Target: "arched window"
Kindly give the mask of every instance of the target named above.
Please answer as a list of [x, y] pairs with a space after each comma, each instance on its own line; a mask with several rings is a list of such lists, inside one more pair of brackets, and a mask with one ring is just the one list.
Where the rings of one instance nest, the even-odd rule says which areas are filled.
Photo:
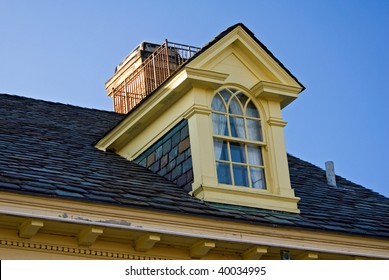
[[262, 147], [264, 144], [261, 126], [261, 121], [259, 111], [249, 97], [239, 90], [232, 88], [227, 88], [217, 92], [212, 101], [212, 111], [213, 133], [214, 150], [218, 180], [219, 184], [224, 184], [248, 187], [259, 189], [266, 189], [264, 166], [262, 154]]

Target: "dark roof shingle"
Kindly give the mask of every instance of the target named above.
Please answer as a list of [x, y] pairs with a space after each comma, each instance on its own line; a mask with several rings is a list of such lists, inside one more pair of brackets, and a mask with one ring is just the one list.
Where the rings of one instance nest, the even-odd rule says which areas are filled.
[[97, 149], [92, 145], [107, 131], [124, 117], [115, 113], [43, 101], [22, 97], [0, 94], [0, 191], [15, 192], [25, 194], [128, 207], [145, 208], [151, 210], [231, 220], [239, 222], [308, 229], [313, 230], [383, 237], [389, 238], [389, 199], [381, 195], [338, 176], [337, 179], [339, 187], [335, 188], [327, 185], [324, 170], [290, 155], [288, 155], [292, 186], [300, 199], [299, 208], [302, 214], [296, 214], [237, 206], [203, 202], [189, 195], [180, 187], [160, 176], [111, 152], [104, 152]]

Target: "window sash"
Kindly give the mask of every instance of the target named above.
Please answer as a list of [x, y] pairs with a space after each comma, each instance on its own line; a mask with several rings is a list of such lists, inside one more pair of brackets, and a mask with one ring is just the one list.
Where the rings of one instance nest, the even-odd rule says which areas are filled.
[[217, 175], [219, 184], [223, 184], [261, 189], [266, 189], [265, 166], [263, 156], [263, 148], [265, 144], [263, 140], [262, 128], [260, 115], [258, 110], [250, 98], [240, 91], [234, 89], [226, 88], [216, 93], [212, 102], [212, 113], [213, 135], [214, 151]]
[[[233, 185], [241, 187], [248, 187], [256, 189], [266, 189], [265, 176], [265, 167], [263, 161], [262, 146], [233, 141], [228, 141], [224, 139], [218, 139], [214, 138], [215, 159], [216, 161], [218, 181], [221, 184]], [[235, 150], [231, 147], [239, 147]], [[238, 153], [238, 155], [234, 155], [234, 153]], [[228, 178], [224, 178], [224, 176], [228, 176]], [[226, 171], [228, 167], [228, 172]]]

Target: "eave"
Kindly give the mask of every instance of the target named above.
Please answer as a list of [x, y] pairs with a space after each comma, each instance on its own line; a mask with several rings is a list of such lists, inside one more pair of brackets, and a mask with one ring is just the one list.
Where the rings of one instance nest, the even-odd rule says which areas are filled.
[[[154, 252], [153, 245], [158, 246], [160, 240], [168, 241], [175, 246], [182, 248], [187, 248], [188, 253], [185, 258], [190, 258], [190, 248], [202, 241], [206, 245], [214, 242], [215, 247], [211, 252], [227, 253], [242, 254], [251, 248], [268, 248], [269, 252], [288, 249], [296, 255], [305, 255], [310, 252], [323, 256], [336, 256], [345, 259], [351, 259], [356, 257], [389, 259], [389, 244], [386, 240], [341, 234], [320, 232], [282, 227], [275, 227], [249, 224], [192, 216], [158, 212], [124, 207], [118, 207], [78, 202], [69, 203], [65, 200], [59, 199], [54, 199], [7, 193], [2, 193], [0, 200], [0, 227], [10, 230], [26, 220], [39, 221], [42, 226], [33, 238], [35, 242], [45, 242], [43, 237], [52, 234], [67, 236], [69, 240], [74, 239], [81, 246], [85, 244], [80, 243], [80, 231], [85, 235], [84, 240], [90, 241], [97, 246], [99, 240], [112, 241], [121, 243], [130, 250], [132, 242], [152, 256], [163, 257]], [[1, 246], [16, 244], [22, 241], [26, 241], [10, 235], [8, 239], [14, 241], [1, 240]], [[202, 257], [207, 258], [206, 254]]]

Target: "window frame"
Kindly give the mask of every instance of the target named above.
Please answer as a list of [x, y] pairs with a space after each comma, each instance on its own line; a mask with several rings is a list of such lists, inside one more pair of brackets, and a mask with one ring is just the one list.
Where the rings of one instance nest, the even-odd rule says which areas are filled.
[[[233, 86], [227, 86], [217, 89], [212, 96], [211, 101], [212, 138], [214, 163], [216, 174], [218, 184], [222, 186], [235, 187], [240, 189], [265, 191], [269, 190], [266, 153], [267, 145], [265, 140], [266, 134], [264, 127], [264, 113], [256, 103], [256, 100], [249, 94], [247, 90], [243, 90]], [[232, 131], [231, 118], [242, 118], [245, 138], [232, 136]], [[215, 122], [214, 115], [223, 115], [226, 123], [226, 128], [228, 135], [215, 133]], [[229, 168], [230, 183], [224, 183], [219, 180], [218, 164], [228, 164]], [[244, 154], [245, 162], [233, 161], [231, 144], [239, 144]], [[237, 179], [234, 170], [234, 166], [244, 166], [246, 175], [247, 185], [241, 184], [236, 184]], [[258, 122], [259, 140], [255, 140], [249, 139], [249, 128], [247, 120]], [[228, 156], [226, 160], [222, 159], [217, 159], [215, 145], [215, 141], [222, 141], [222, 146], [226, 145]], [[249, 147], [259, 148], [260, 155], [259, 157], [261, 165], [250, 162]], [[254, 168], [260, 172], [262, 182], [258, 188], [253, 186], [251, 173]], [[233, 99], [238, 100], [242, 114], [230, 113], [230, 106]], [[215, 97], [220, 99], [224, 106], [224, 112], [213, 108]], [[256, 111], [257, 116], [251, 116], [247, 113], [250, 102]], [[230, 95], [227, 101], [221, 93], [226, 90]], [[240, 94], [244, 95], [245, 99], [244, 104], [238, 96]]]

